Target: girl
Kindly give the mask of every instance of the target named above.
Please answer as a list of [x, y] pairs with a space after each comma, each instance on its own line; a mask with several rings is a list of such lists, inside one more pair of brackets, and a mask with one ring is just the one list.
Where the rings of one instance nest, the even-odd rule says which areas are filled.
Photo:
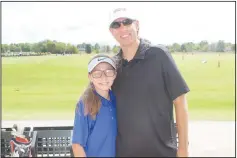
[[115, 157], [115, 143], [117, 131], [115, 101], [115, 97], [111, 90], [111, 87], [116, 76], [116, 65], [113, 59], [106, 55], [97, 55], [89, 61], [88, 66], [88, 76], [90, 83], [87, 88], [82, 95], [76, 107], [72, 140], [72, 146], [73, 152], [75, 157]]

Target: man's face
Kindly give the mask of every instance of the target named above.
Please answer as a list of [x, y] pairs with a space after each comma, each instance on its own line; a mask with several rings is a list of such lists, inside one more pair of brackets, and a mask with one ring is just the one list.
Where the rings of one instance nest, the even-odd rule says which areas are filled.
[[[121, 46], [128, 46], [134, 43], [138, 38], [138, 33], [139, 23], [138, 21], [134, 21], [130, 24], [125, 26], [123, 23], [120, 23], [120, 27], [116, 28], [111, 28], [110, 26], [110, 31], [114, 38], [119, 42]], [[114, 21], [114, 22], [118, 22], [125, 21], [123, 22], [128, 23], [128, 19], [126, 18], [119, 18]]]

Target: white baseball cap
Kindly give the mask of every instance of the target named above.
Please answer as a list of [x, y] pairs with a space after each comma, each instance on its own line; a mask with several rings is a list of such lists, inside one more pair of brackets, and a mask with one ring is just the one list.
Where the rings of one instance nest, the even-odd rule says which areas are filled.
[[113, 69], [116, 69], [116, 65], [114, 61], [108, 57], [104, 56], [99, 56], [101, 57], [97, 57], [91, 60], [88, 64], [88, 70], [89, 74], [99, 63], [105, 62], [109, 64], [115, 68]]
[[136, 19], [134, 13], [130, 10], [129, 10], [126, 8], [116, 8], [118, 9], [114, 9], [110, 15], [109, 25], [117, 19], [120, 18], [129, 18], [134, 20]]

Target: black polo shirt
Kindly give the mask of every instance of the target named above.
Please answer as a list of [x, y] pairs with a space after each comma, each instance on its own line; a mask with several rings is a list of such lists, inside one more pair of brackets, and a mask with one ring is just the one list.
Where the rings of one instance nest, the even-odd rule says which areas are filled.
[[141, 40], [137, 52], [134, 58], [129, 62], [123, 59], [122, 58], [122, 51], [116, 55], [116, 59], [120, 59], [118, 73], [112, 88], [116, 96], [117, 110], [118, 132], [116, 147], [116, 156], [130, 156], [134, 157], [145, 156], [176, 156], [177, 145], [176, 138], [176, 134], [173, 117], [173, 100], [182, 94], [186, 93], [190, 90], [178, 69], [169, 51], [164, 46], [153, 46], [148, 42], [142, 39]]

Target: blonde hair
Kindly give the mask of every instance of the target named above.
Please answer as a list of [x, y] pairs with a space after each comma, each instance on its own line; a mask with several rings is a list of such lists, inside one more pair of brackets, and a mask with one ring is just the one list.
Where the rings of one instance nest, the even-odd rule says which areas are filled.
[[[85, 108], [84, 113], [85, 115], [89, 114], [94, 120], [96, 116], [99, 111], [101, 105], [101, 101], [99, 96], [96, 94], [95, 89], [93, 83], [90, 82], [87, 87], [84, 91], [81, 97], [81, 99], [83, 103]], [[107, 55], [103, 54], [97, 54], [99, 55], [95, 55], [89, 62], [94, 59], [98, 57], [107, 57], [111, 59], [115, 62], [115, 60], [111, 57]]]

